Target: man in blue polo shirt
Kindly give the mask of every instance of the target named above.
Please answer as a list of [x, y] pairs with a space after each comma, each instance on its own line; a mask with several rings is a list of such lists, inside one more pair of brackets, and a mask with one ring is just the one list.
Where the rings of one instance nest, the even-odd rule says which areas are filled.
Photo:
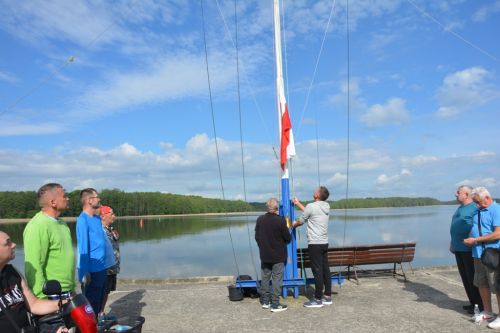
[[478, 211], [473, 215], [473, 226], [471, 230], [470, 237], [464, 240], [464, 244], [472, 247], [472, 253], [474, 260], [475, 273], [474, 278], [474, 284], [479, 290], [484, 308], [479, 317], [475, 316], [472, 318], [477, 322], [484, 320], [489, 321], [488, 327], [498, 329], [500, 329], [500, 318], [495, 319], [495, 316], [492, 311], [491, 297], [491, 293], [495, 293], [500, 308], [500, 287], [497, 282], [498, 274], [498, 268], [494, 270], [490, 269], [481, 262], [481, 256], [485, 248], [500, 248], [500, 206], [494, 201], [486, 188], [482, 187], [477, 187], [472, 192], [471, 197], [478, 207]]
[[85, 295], [94, 309], [95, 315], [100, 313], [104, 298], [107, 278], [106, 270], [116, 264], [112, 247], [106, 235], [103, 230], [99, 212], [101, 206], [100, 202], [100, 198], [96, 190], [88, 187], [80, 192], [80, 199], [82, 206], [82, 212], [77, 219], [76, 230], [77, 236], [78, 258], [78, 275], [80, 283], [85, 273], [90, 273], [91, 280], [89, 285], [85, 289]]
[[471, 251], [471, 247], [463, 244], [463, 240], [469, 236], [473, 223], [473, 215], [477, 212], [477, 207], [471, 197], [472, 187], [467, 185], [463, 185], [457, 188], [455, 196], [460, 205], [456, 210], [452, 218], [450, 229], [451, 240], [450, 245], [450, 251], [455, 255], [457, 266], [470, 304], [463, 306], [464, 310], [466, 310], [472, 315], [476, 303], [482, 312], [483, 309], [482, 301], [477, 287], [473, 285], [474, 275], [474, 263]]

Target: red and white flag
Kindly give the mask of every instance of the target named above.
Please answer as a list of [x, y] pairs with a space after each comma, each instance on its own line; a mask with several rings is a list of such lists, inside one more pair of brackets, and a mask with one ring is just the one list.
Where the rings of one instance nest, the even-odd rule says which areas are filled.
[[288, 107], [283, 93], [282, 99], [279, 104], [280, 106], [281, 134], [281, 138], [280, 161], [282, 170], [284, 170], [287, 162], [290, 158], [296, 155], [292, 127], [288, 110]]
[[[276, 73], [276, 84], [279, 116], [280, 138], [280, 143], [281, 147], [280, 152], [280, 162], [282, 170], [285, 171], [287, 160], [296, 155], [291, 123], [285, 96], [284, 84], [282, 66], [281, 38], [280, 27], [280, 23], [279, 4], [277, 0], [274, 0], [274, 18], [275, 40]], [[285, 172], [283, 177], [287, 177], [287, 172]]]

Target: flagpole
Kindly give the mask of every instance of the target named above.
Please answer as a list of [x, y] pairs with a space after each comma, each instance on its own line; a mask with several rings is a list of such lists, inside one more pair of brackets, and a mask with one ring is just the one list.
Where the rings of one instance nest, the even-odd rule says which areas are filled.
[[294, 218], [294, 207], [290, 199], [289, 173], [288, 168], [288, 159], [295, 154], [292, 129], [286, 101], [283, 76], [282, 63], [281, 38], [279, 0], [274, 0], [274, 19], [275, 41], [276, 77], [277, 106], [278, 110], [279, 137], [280, 143], [280, 162], [282, 171], [281, 186], [281, 196], [280, 213], [286, 220], [292, 236], [292, 240], [287, 247], [287, 260], [285, 267], [283, 285], [283, 296], [286, 297], [290, 286], [294, 291], [294, 297], [298, 297], [298, 287], [297, 280], [299, 279], [298, 272], [296, 234], [296, 229], [290, 228]]

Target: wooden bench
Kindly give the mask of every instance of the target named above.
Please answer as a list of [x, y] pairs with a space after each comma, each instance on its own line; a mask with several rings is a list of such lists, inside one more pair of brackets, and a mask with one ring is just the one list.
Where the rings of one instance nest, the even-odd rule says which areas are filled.
[[[351, 268], [353, 269], [355, 278], [358, 283], [358, 266], [380, 264], [394, 264], [393, 269], [389, 271], [395, 276], [398, 275], [403, 276], [406, 282], [406, 274], [402, 263], [408, 263], [412, 271], [411, 262], [414, 258], [416, 243], [401, 243], [399, 244], [385, 244], [366, 246], [356, 246], [332, 247], [328, 249], [328, 261], [330, 267], [346, 267], [348, 279], [350, 278]], [[299, 271], [302, 267], [302, 263], [304, 268], [310, 268], [311, 264], [308, 249], [297, 249], [297, 259]], [[396, 272], [396, 265], [399, 265], [402, 273]]]

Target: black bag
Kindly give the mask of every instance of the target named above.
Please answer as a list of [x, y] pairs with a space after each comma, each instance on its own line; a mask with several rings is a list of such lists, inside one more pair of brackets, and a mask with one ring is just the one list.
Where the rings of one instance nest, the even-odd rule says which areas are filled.
[[[251, 299], [260, 297], [259, 296], [259, 292], [258, 294], [257, 288], [253, 287], [245, 287], [241, 288], [243, 292], [243, 296], [246, 297], [253, 298]], [[238, 278], [238, 280], [242, 281], [249, 280], [253, 280], [251, 276], [247, 275], [239, 275]]]
[[[499, 267], [499, 263], [500, 259], [499, 256], [499, 252], [497, 248], [486, 248], [483, 242], [482, 241], [482, 245], [483, 251], [481, 257], [481, 261], [484, 265], [493, 270], [497, 269]], [[478, 213], [478, 229], [480, 236], [482, 236], [481, 227], [480, 210]]]
[[499, 254], [498, 249], [494, 248], [483, 248], [483, 252], [481, 256], [481, 261], [484, 265], [493, 270], [497, 269], [499, 265]]

